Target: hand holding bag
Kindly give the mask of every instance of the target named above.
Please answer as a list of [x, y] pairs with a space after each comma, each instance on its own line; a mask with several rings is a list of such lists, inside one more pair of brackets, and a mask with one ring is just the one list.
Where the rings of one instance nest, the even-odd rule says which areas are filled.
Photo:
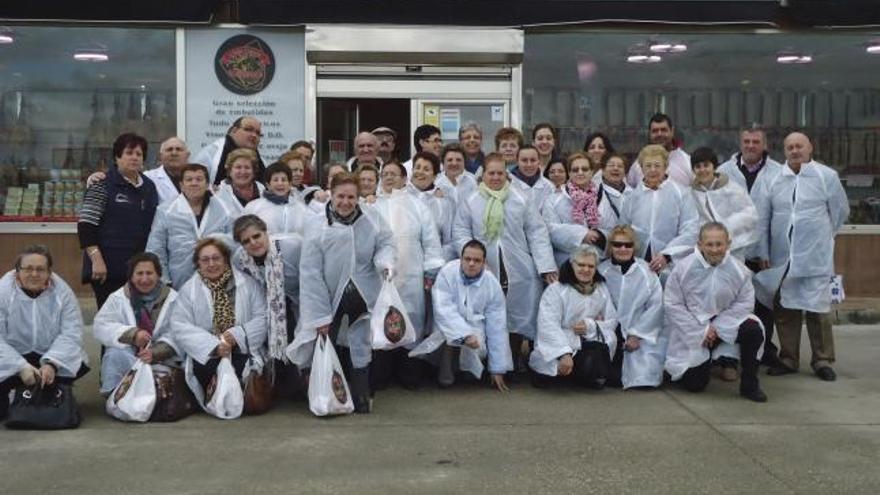
[[416, 339], [416, 333], [406, 309], [392, 280], [386, 276], [370, 317], [370, 327], [372, 348], [379, 350], [388, 350], [414, 343]]
[[107, 399], [105, 406], [106, 411], [110, 416], [123, 421], [146, 422], [152, 414], [156, 401], [156, 391], [153, 373], [151, 365], [138, 359], [134, 365], [111, 393]]
[[23, 386], [16, 388], [13, 401], [9, 408], [6, 427], [12, 429], [48, 430], [77, 428], [81, 421], [78, 405], [72, 393], [72, 385], [56, 383], [43, 387], [37, 387], [28, 388]]
[[337, 356], [332, 344], [326, 336], [319, 336], [316, 343], [309, 382], [308, 396], [310, 410], [317, 416], [349, 414], [355, 411], [350, 391]]
[[213, 394], [206, 390], [205, 395], [208, 399], [204, 406], [206, 412], [220, 419], [232, 419], [240, 417], [243, 411], [243, 393], [241, 384], [232, 365], [230, 358], [224, 356], [218, 363]]

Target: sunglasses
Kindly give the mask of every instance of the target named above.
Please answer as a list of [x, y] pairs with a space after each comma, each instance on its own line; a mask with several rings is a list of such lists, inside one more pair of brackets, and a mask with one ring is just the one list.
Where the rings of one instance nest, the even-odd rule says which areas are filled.
[[631, 242], [612, 241], [610, 246], [617, 248], [633, 248], [635, 243]]

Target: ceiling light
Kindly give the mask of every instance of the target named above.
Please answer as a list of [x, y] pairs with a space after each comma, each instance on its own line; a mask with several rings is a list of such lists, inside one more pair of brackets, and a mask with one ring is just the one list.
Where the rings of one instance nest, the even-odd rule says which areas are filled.
[[663, 59], [658, 55], [636, 54], [632, 54], [627, 56], [627, 62], [632, 63], [638, 63], [642, 64], [647, 63], [658, 63]]
[[2, 32], [4, 33], [0, 33], [0, 44], [9, 44], [14, 42], [14, 38], [12, 34], [10, 33]]
[[880, 54], [880, 42], [873, 42], [866, 47], [866, 52], [870, 54]]
[[812, 62], [812, 56], [810, 55], [794, 53], [780, 53], [777, 57], [777, 62], [781, 64], [807, 64]]
[[687, 50], [687, 45], [680, 43], [676, 43], [658, 42], [656, 43], [652, 43], [649, 48], [651, 52], [658, 53], [678, 53], [683, 52]]
[[109, 56], [106, 47], [99, 45], [96, 47], [80, 48], [75, 51], [73, 58], [78, 61], [91, 62], [105, 62], [109, 60]]

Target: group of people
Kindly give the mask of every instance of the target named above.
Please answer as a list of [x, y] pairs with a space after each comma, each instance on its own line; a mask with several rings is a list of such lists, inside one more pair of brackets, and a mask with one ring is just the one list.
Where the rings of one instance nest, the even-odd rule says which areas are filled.
[[[374, 393], [394, 381], [413, 389], [432, 375], [441, 387], [485, 376], [499, 390], [528, 375], [538, 388], [573, 383], [588, 387], [655, 388], [670, 380], [693, 392], [705, 389], [716, 366], [723, 380], [740, 381], [739, 394], [755, 402], [767, 401], [757, 375], [762, 362], [771, 376], [798, 372], [801, 324], [805, 314], [815, 373], [822, 380], [834, 380], [834, 350], [829, 313], [835, 234], [848, 217], [848, 201], [835, 170], [814, 160], [808, 136], [794, 131], [784, 140], [784, 164], [769, 158], [764, 131], [757, 127], [741, 130], [739, 152], [722, 164], [711, 149], [699, 148], [688, 154], [677, 144], [671, 117], [658, 113], [649, 120], [649, 143], [631, 165], [603, 133], [590, 134], [581, 150], [562, 158], [553, 125], [536, 125], [528, 145], [518, 129], [504, 127], [494, 136], [495, 152], [483, 153], [483, 130], [472, 122], [461, 127], [458, 142], [443, 144], [439, 128], [423, 124], [414, 133], [415, 156], [402, 163], [394, 130], [384, 127], [355, 136], [355, 156], [346, 163], [326, 164], [319, 179], [310, 142], [298, 141], [277, 162], [265, 165], [258, 152], [262, 124], [254, 117], [240, 117], [224, 137], [191, 157], [184, 142], [174, 136], [161, 144], [158, 168], [143, 172], [147, 141], [134, 134], [121, 134], [113, 145], [115, 167], [90, 177], [78, 226], [83, 255], [83, 281], [92, 284], [99, 309], [92, 330], [102, 345], [101, 393], [110, 394], [137, 361], [181, 368], [196, 400], [203, 404], [216, 387], [218, 363], [228, 357], [238, 377], [269, 371], [277, 386], [300, 390], [307, 381], [317, 338], [326, 336], [340, 355], [356, 412], [370, 413]], [[52, 271], [52, 255], [42, 246], [29, 246], [0, 281], [0, 411], [4, 414], [10, 389], [73, 380], [89, 371], [82, 341], [82, 316], [71, 288]], [[416, 339], [391, 351], [372, 348], [370, 317], [384, 283], [396, 288]], [[780, 349], [771, 341], [775, 325]]]

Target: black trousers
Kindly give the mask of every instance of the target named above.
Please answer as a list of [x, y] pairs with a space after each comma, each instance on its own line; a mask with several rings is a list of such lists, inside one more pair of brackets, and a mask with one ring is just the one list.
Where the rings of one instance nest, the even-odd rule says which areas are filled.
[[365, 401], [372, 393], [369, 375], [370, 367], [360, 368], [354, 368], [349, 350], [337, 347], [335, 343], [344, 317], [347, 316], [350, 324], [369, 311], [367, 304], [353, 283], [349, 281], [346, 287], [342, 298], [331, 323], [330, 332], [328, 336], [329, 340], [333, 344], [339, 358], [351, 390], [352, 397], [356, 404], [360, 401]]
[[[772, 365], [778, 363], [778, 347], [773, 343], [772, 338], [774, 333], [775, 323], [774, 313], [773, 309], [765, 306], [756, 300], [754, 308], [754, 313], [761, 321], [764, 327], [764, 351], [762, 359], [762, 363]], [[760, 270], [758, 263], [752, 260], [746, 260], [746, 265], [753, 273], [758, 273]]]
[[[740, 390], [748, 392], [758, 388], [759, 384], [757, 376], [758, 368], [758, 362], [757, 353], [763, 341], [764, 336], [758, 323], [749, 319], [740, 325], [736, 341], [740, 346], [741, 373]], [[678, 381], [679, 385], [690, 392], [699, 392], [705, 389], [710, 380], [711, 358], [697, 366], [688, 369]]]
[[[208, 385], [215, 375], [221, 358], [217, 357], [208, 360], [205, 364], [201, 364], [193, 360], [193, 373], [200, 384], [203, 390], [207, 390]], [[231, 363], [237, 376], [241, 378], [245, 366], [248, 360], [248, 356], [244, 354], [233, 352], [230, 356]]]
[[573, 370], [568, 376], [549, 376], [534, 372], [532, 375], [532, 382], [535, 387], [542, 388], [553, 386], [571, 384], [584, 387], [598, 389], [603, 387], [605, 382], [605, 377], [598, 376], [597, 370], [587, 362], [585, 353], [580, 352], [573, 355]]
[[388, 387], [395, 380], [403, 387], [409, 389], [416, 389], [420, 384], [423, 369], [421, 360], [409, 357], [407, 348], [398, 348], [386, 351], [374, 350], [370, 367], [370, 384], [372, 390], [382, 390]]
[[[0, 418], [5, 417], [9, 406], [9, 392], [23, 384], [17, 373], [0, 382]], [[89, 372], [90, 368], [84, 364], [82, 364], [75, 377], [64, 377], [56, 376], [56, 383], [71, 384]], [[29, 353], [22, 355], [28, 363], [37, 368], [41, 367], [40, 360], [43, 355], [36, 353]]]
[[108, 280], [103, 283], [91, 283], [96, 300], [97, 309], [100, 309], [106, 301], [110, 294], [114, 292], [124, 285], [125, 285], [125, 282], [120, 282]]

